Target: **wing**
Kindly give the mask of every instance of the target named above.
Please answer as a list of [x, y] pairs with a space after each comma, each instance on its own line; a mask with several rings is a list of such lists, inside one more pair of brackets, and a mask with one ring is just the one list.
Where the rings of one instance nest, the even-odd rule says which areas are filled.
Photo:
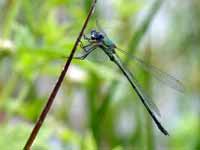
[[131, 74], [132, 79], [134, 82], [140, 93], [142, 93], [143, 97], [149, 108], [159, 116], [161, 116], [160, 112], [158, 108], [151, 98], [147, 95], [139, 83], [136, 79], [132, 74], [130, 71], [129, 74]]
[[133, 56], [128, 55], [128, 53], [123, 50], [122, 50], [118, 48], [117, 48], [118, 50], [124, 54], [125, 54], [130, 58], [133, 60], [134, 60], [142, 66], [145, 71], [150, 72], [153, 76], [154, 77], [159, 81], [172, 88], [180, 92], [184, 93], [185, 89], [182, 83], [174, 77], [167, 73], [162, 71], [156, 67], [150, 64], [147, 64], [141, 59], [132, 55]]
[[164, 135], [169, 135], [169, 133], [167, 131], [162, 125], [154, 113], [154, 112], [159, 115], [160, 115], [158, 108], [156, 106], [150, 98], [148, 97], [147, 96], [143, 90], [140, 85], [135, 78], [122, 64], [118, 56], [117, 55], [113, 55], [114, 57], [114, 61], [117, 66], [118, 66], [129, 82], [133, 88], [134, 90], [137, 94], [147, 110], [152, 118], [156, 124], [157, 126]]
[[[167, 73], [162, 71], [156, 67], [150, 64], [146, 64], [143, 60], [134, 56], [130, 56], [127, 52], [121, 49], [117, 48], [118, 50], [124, 54], [125, 54], [133, 60], [134, 60], [140, 64], [143, 68], [145, 70], [148, 72], [150, 72], [153, 76], [155, 78], [159, 81], [172, 88], [180, 92], [184, 93], [185, 89], [183, 85], [179, 80]], [[109, 38], [102, 28], [97, 20], [96, 21], [96, 25], [98, 29], [102, 32], [107, 39], [109, 39]]]
[[140, 85], [136, 79], [132, 74], [132, 73], [128, 71], [128, 70], [124, 68], [124, 65], [122, 65], [120, 60], [118, 56], [117, 56], [115, 60], [115, 62], [120, 68], [123, 72], [124, 74], [128, 79], [131, 85], [133, 84], [137, 90], [139, 94], [143, 100], [145, 104], [145, 106], [149, 108], [152, 112], [155, 112], [158, 116], [162, 116], [160, 114], [160, 112], [158, 108], [151, 98], [145, 93], [143, 89]]

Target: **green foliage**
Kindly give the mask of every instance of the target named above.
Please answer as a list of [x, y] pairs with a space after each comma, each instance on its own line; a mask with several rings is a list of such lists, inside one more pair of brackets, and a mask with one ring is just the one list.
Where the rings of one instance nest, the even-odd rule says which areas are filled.
[[[152, 3], [148, 1], [131, 0], [103, 1], [99, 1], [95, 13], [88, 25], [87, 32], [96, 27], [95, 20], [99, 21], [101, 26], [106, 30], [107, 26], [117, 45], [125, 49], [130, 55], [137, 54], [144, 58], [148, 63], [152, 62], [164, 70], [169, 69], [174, 75], [178, 74], [187, 83], [188, 91], [185, 95], [174, 94], [170, 91], [156, 83], [149, 74], [143, 71], [125, 56], [119, 54], [127, 66], [134, 74], [158, 105], [163, 116], [162, 120], [170, 133], [170, 137], [165, 137], [157, 130], [146, 112], [128, 83], [114, 65], [108, 61], [101, 58], [99, 54], [93, 53], [92, 58], [84, 61], [74, 60], [71, 65], [53, 106], [33, 145], [33, 150], [58, 149], [88, 150], [107, 149], [117, 150], [134, 149], [142, 149], [149, 150], [154, 149], [189, 150], [198, 149], [200, 136], [199, 119], [199, 89], [200, 85], [199, 74], [199, 35], [200, 28], [198, 19], [200, 11], [198, 7], [199, 2], [192, 0], [183, 4], [176, 0], [175, 8], [168, 2], [156, 0]], [[80, 1], [76, 0], [18, 0], [0, 2], [0, 128], [0, 148], [4, 150], [16, 149], [22, 149], [54, 85], [73, 46], [90, 6], [91, 0]], [[81, 53], [79, 46], [76, 55]], [[158, 20], [158, 26], [153, 25]], [[160, 25], [164, 30], [159, 30]]]
[[[5, 150], [15, 149], [17, 150], [21, 150], [24, 145], [25, 142], [29, 133], [30, 127], [27, 123], [23, 123], [22, 121], [18, 120], [19, 118], [14, 119], [16, 120], [10, 120], [9, 125], [1, 125], [0, 128], [1, 135], [0, 138], [0, 147]], [[40, 140], [37, 140], [36, 143], [33, 148], [34, 150], [39, 149], [47, 150], [48, 148], [47, 144], [46, 143], [47, 140], [50, 135], [50, 134], [49, 130], [44, 129], [40, 134]]]

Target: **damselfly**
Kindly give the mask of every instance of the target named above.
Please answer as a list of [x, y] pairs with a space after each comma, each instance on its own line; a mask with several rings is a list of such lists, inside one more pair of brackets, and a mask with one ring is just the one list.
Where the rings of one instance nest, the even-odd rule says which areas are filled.
[[[92, 30], [91, 31], [89, 35], [84, 35], [83, 38], [87, 43], [85, 46], [81, 40], [80, 43], [80, 47], [84, 50], [84, 54], [78, 57], [73, 57], [76, 59], [85, 59], [90, 53], [98, 48], [100, 48], [110, 59], [110, 60], [116, 64], [127, 79], [143, 104], [157, 126], [164, 135], [169, 135], [167, 131], [161, 124], [157, 117], [157, 116], [161, 116], [159, 110], [152, 100], [147, 96], [134, 76], [122, 63], [119, 57], [116, 52], [116, 50], [118, 50], [123, 53], [125, 54], [126, 52], [120, 49], [111, 41], [103, 30], [99, 27], [99, 31], [95, 30], [96, 29]], [[182, 92], [183, 91], [183, 87], [181, 83], [176, 79], [172, 76], [151, 65], [147, 64], [142, 60], [134, 56], [128, 56], [132, 59], [136, 61], [147, 71], [151, 72], [157, 79], [171, 87], [177, 90]]]

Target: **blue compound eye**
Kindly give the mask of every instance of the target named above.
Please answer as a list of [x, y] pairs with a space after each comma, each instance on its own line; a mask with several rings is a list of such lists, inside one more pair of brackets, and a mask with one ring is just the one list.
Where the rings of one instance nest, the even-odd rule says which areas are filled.
[[91, 36], [96, 35], [97, 34], [96, 30], [92, 29], [94, 30], [91, 30]]
[[102, 40], [104, 37], [102, 33], [100, 32], [95, 31], [97, 30], [91, 30], [91, 39], [94, 40]]
[[104, 37], [102, 33], [99, 33], [99, 34], [98, 38], [101, 39], [105, 38]]

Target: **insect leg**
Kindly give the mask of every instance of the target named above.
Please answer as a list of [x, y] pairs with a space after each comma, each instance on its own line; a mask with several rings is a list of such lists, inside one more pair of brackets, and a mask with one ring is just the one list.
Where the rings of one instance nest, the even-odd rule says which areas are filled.
[[83, 37], [85, 40], [90, 41], [92, 39], [84, 34]]
[[[89, 49], [83, 51], [87, 52], [81, 56], [74, 57], [74, 59], [78, 59], [82, 60], [86, 58], [91, 52], [97, 48], [97, 45], [91, 45], [93, 46]], [[83, 47], [83, 49], [84, 49], [84, 48]]]
[[86, 53], [88, 51], [94, 46], [93, 43], [90, 43], [86, 45], [83, 45], [82, 41], [80, 41], [80, 46]]
[[[84, 55], [73, 57], [73, 59], [75, 59], [84, 60], [90, 53], [98, 47], [98, 45], [93, 45], [91, 48], [86, 51], [87, 50], [83, 50], [87, 53], [82, 54]], [[68, 58], [70, 57], [66, 57], [64, 58]]]

